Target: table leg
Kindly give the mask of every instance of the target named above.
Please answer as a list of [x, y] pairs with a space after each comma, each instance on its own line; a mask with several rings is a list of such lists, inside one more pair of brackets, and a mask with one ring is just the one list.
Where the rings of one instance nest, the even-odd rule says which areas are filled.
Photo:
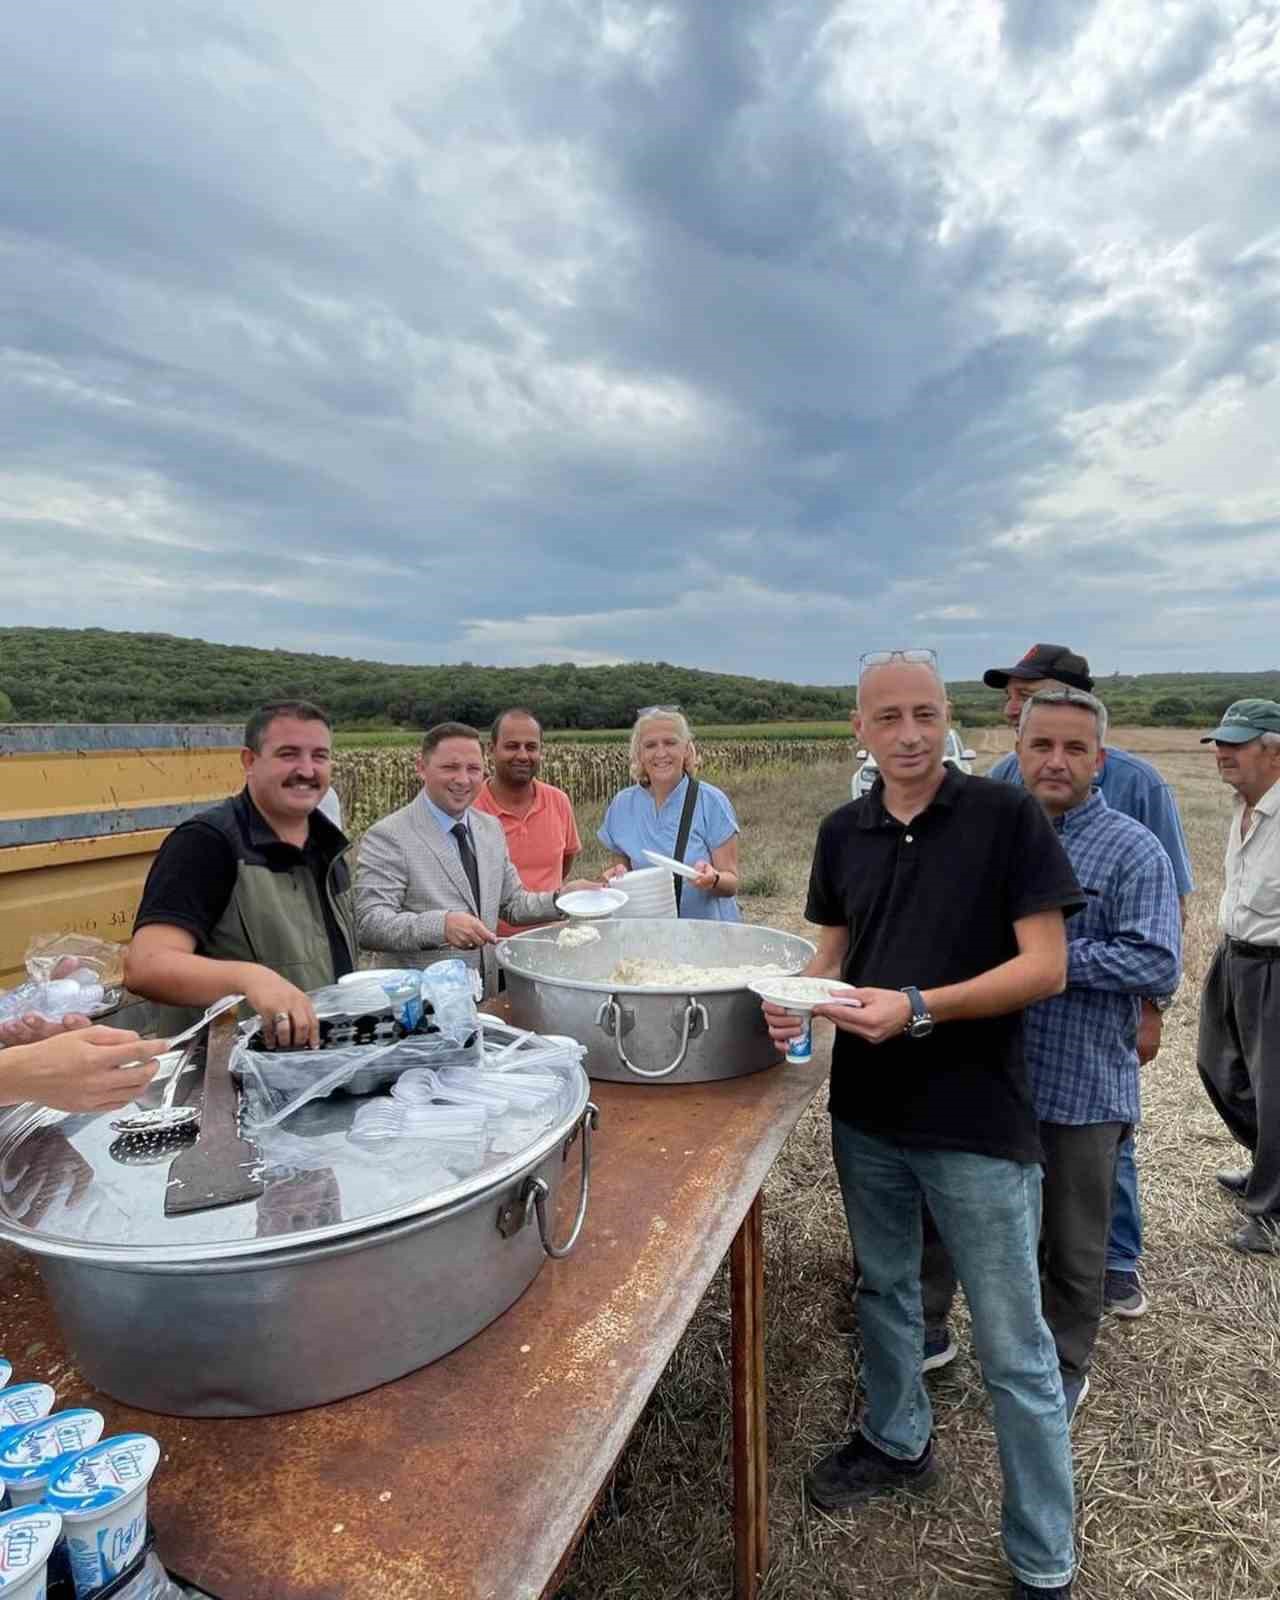
[[761, 1196], [758, 1192], [731, 1245], [731, 1370], [733, 1429], [734, 1534], [735, 1553], [734, 1600], [756, 1600], [761, 1579], [768, 1563], [768, 1507], [766, 1401], [764, 1363], [764, 1288]]

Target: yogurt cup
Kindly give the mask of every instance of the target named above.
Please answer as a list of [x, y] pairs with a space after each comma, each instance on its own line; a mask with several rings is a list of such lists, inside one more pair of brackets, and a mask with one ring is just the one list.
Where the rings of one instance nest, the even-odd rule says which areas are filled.
[[46, 1505], [24, 1506], [0, 1515], [0, 1595], [5, 1600], [47, 1600], [46, 1566], [62, 1529], [62, 1517]]
[[0, 1390], [0, 1430], [7, 1430], [45, 1417], [52, 1411], [56, 1398], [54, 1389], [47, 1384], [30, 1382], [10, 1386]]
[[147, 1526], [147, 1487], [159, 1460], [159, 1445], [153, 1437], [130, 1432], [103, 1440], [66, 1459], [46, 1494], [46, 1504], [61, 1515], [77, 1597], [84, 1597], [112, 1582], [131, 1565], [145, 1545]]
[[0, 1355], [0, 1390], [8, 1385], [13, 1369], [11, 1363]]
[[7, 1489], [10, 1504], [16, 1507], [38, 1502], [43, 1498], [48, 1485], [66, 1464], [63, 1459], [99, 1442], [105, 1423], [101, 1413], [86, 1407], [59, 1412], [0, 1434], [0, 1485]]
[[788, 1064], [804, 1064], [812, 1059], [812, 1016], [808, 1013], [792, 1013], [790, 1014], [799, 1016], [803, 1024], [802, 1032], [790, 1040], [784, 1059]]

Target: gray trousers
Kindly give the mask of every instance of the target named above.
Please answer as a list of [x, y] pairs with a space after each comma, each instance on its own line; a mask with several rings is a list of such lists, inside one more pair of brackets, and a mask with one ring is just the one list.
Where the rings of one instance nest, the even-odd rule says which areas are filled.
[[1216, 951], [1206, 978], [1201, 1001], [1197, 1064], [1206, 1091], [1232, 1136], [1252, 1154], [1252, 1173], [1242, 1201], [1244, 1211], [1280, 1225], [1280, 961], [1241, 953], [1224, 941]]
[[[1043, 1314], [1054, 1338], [1064, 1380], [1083, 1378], [1088, 1370], [1102, 1315], [1104, 1281], [1116, 1167], [1120, 1146], [1132, 1125], [1120, 1122], [1074, 1125], [1041, 1122], [1039, 1130], [1046, 1157], [1043, 1190], [1040, 1265]], [[926, 1331], [936, 1329], [947, 1320], [957, 1284], [954, 1270], [926, 1208], [923, 1215], [921, 1286]]]

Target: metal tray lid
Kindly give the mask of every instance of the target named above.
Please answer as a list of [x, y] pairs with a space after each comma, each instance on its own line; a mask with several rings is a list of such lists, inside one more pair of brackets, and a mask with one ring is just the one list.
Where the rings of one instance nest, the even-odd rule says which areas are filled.
[[[552, 1068], [564, 1081], [551, 1122], [514, 1153], [486, 1147], [481, 1168], [462, 1179], [422, 1165], [407, 1148], [402, 1156], [362, 1148], [346, 1138], [362, 1098], [340, 1094], [303, 1105], [264, 1147], [264, 1191], [257, 1200], [169, 1218], [163, 1213], [173, 1149], [146, 1165], [120, 1158], [120, 1136], [110, 1127], [119, 1112], [74, 1115], [21, 1105], [0, 1116], [0, 1238], [38, 1254], [117, 1267], [183, 1270], [186, 1265], [290, 1250], [359, 1233], [413, 1217], [442, 1212], [531, 1171], [577, 1124], [587, 1104], [589, 1086], [578, 1046]], [[513, 1063], [549, 1042], [484, 1016], [482, 1020], [486, 1054], [510, 1048]]]

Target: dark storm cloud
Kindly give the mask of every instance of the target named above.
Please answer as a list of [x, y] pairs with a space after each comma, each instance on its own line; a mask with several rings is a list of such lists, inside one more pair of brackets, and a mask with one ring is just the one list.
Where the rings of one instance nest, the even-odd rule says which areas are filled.
[[[1132, 0], [1160, 42], [1087, 77], [1090, 94], [1026, 113], [1026, 171], [1000, 171], [998, 121], [981, 158], [965, 148], [985, 112], [943, 113], [968, 68], [919, 60], [911, 27], [878, 58], [864, 48], [896, 13], [820, 0], [606, 7], [531, 0], [501, 22], [488, 8], [435, 17], [408, 3], [358, 18], [340, 6], [54, 1], [14, 13], [0, 73], [0, 131], [14, 180], [0, 187], [0, 376], [11, 403], [0, 417], [0, 582], [41, 621], [142, 626], [417, 659], [652, 656], [815, 679], [843, 678], [857, 629], [924, 627], [971, 666], [1035, 604], [1057, 606], [1064, 625], [1118, 627], [1124, 606], [1097, 591], [1074, 597], [1047, 564], [1046, 517], [1065, 548], [1108, 535], [1088, 566], [1097, 581], [1177, 581], [1177, 561], [1152, 552], [1143, 516], [1165, 515], [1160, 483], [1122, 462], [1115, 479], [1130, 504], [1099, 512], [1075, 478], [1100, 469], [1109, 439], [1160, 443], [1187, 408], [1232, 382], [1263, 392], [1278, 342], [1273, 254], [1246, 231], [1275, 210], [1272, 153], [1238, 158], [1273, 112], [1257, 74], [1213, 81], [1229, 157], [1144, 183], [1154, 118], [1208, 82], [1235, 38], [1221, 10], [1201, 6], [1161, 33], [1160, 9]], [[1162, 260], [1182, 209], [1198, 234], [1181, 278], [1128, 282], [1107, 257], [1114, 240], [1028, 216], [1041, 181], [1120, 182], [1133, 161], [1131, 252]], [[1094, 5], [1006, 3], [1000, 36], [1015, 83], [1088, 45]], [[73, 589], [31, 566], [42, 554], [91, 578]], [[1117, 413], [1101, 432], [1074, 421], [1096, 407]], [[1213, 528], [1212, 493], [1182, 523]], [[1210, 224], [1228, 176], [1230, 227]], [[886, 104], [917, 104], [885, 132]], [[1233, 507], [1223, 526], [1250, 526], [1251, 508]]]

